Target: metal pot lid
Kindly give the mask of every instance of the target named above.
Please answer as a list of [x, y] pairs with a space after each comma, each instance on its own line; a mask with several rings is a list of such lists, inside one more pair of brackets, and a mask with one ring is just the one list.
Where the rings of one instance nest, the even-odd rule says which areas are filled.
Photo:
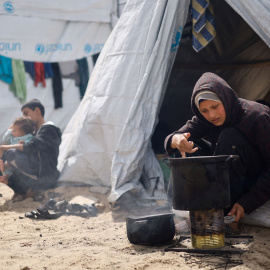
[[168, 158], [168, 159], [170, 162], [171, 163], [169, 164], [180, 163], [200, 162], [207, 163], [226, 162], [227, 160], [236, 159], [240, 157], [237, 155], [219, 155], [217, 156], [198, 156], [194, 157], [178, 158]]
[[148, 219], [153, 219], [163, 217], [172, 217], [176, 214], [172, 213], [163, 213], [161, 214], [146, 215], [144, 216], [130, 216], [125, 219], [128, 220], [137, 220], [135, 221], [139, 220]]

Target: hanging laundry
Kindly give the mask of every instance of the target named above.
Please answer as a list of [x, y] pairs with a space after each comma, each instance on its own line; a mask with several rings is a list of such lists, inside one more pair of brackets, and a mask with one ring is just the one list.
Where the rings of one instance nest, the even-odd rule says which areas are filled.
[[10, 89], [14, 94], [19, 99], [21, 103], [25, 103], [27, 94], [26, 81], [25, 73], [25, 69], [24, 64], [22, 60], [18, 60], [12, 59], [12, 64], [13, 80], [9, 87]]
[[13, 79], [12, 66], [11, 62], [11, 58], [8, 58], [4, 56], [0, 55], [0, 79], [9, 84], [11, 83]]
[[78, 65], [76, 61], [74, 60], [72, 61], [70, 61], [60, 62], [59, 65], [61, 76], [63, 78], [67, 78], [74, 79], [75, 81], [75, 85], [78, 86], [80, 85], [80, 79], [78, 71]]
[[24, 61], [25, 71], [26, 72], [30, 74], [31, 78], [35, 81], [35, 67], [34, 62], [26, 61]]
[[99, 52], [98, 54], [96, 54], [92, 55], [92, 57], [94, 65], [95, 65], [98, 58], [100, 54]]
[[46, 88], [45, 76], [44, 65], [43, 63], [35, 62], [34, 61], [35, 73], [35, 86], [37, 86], [39, 82], [41, 82], [44, 88], [45, 86]]
[[77, 60], [78, 66], [78, 70], [80, 78], [80, 83], [79, 87], [80, 93], [80, 98], [82, 99], [84, 95], [88, 84], [89, 78], [89, 74], [88, 63], [86, 58], [82, 58], [82, 59]]
[[54, 107], [55, 109], [64, 107], [63, 106], [62, 101], [62, 95], [63, 89], [61, 75], [59, 65], [58, 63], [51, 63], [52, 70], [54, 75], [52, 79], [52, 84], [54, 100], [55, 106]]
[[193, 47], [196, 52], [198, 52], [202, 49], [214, 38], [216, 34], [215, 25], [215, 21], [213, 8], [210, 2], [210, 0], [192, 0], [192, 13], [193, 29], [192, 33]]
[[43, 63], [44, 65], [44, 69], [45, 79], [49, 78], [53, 78], [54, 75], [53, 72], [51, 63]]

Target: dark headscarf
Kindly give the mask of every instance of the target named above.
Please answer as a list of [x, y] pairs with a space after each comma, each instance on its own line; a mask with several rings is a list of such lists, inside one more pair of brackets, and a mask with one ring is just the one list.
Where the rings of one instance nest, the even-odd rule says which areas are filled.
[[217, 75], [209, 72], [203, 74], [197, 82], [194, 88], [193, 93], [191, 99], [191, 105], [193, 113], [203, 122], [208, 125], [215, 126], [205, 119], [196, 106], [194, 101], [195, 97], [199, 92], [207, 90], [216, 93], [220, 99], [224, 106], [226, 114], [226, 119], [223, 126], [232, 126], [239, 122], [243, 116], [243, 112], [241, 104], [239, 99], [233, 89], [221, 78]]

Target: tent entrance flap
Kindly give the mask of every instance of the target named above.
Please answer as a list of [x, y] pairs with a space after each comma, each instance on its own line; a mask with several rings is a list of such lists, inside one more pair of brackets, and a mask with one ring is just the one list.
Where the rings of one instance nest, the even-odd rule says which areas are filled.
[[[152, 1], [133, 0], [128, 2], [116, 26], [107, 41], [100, 55], [89, 82], [87, 91], [77, 111], [68, 125], [63, 136], [63, 146], [60, 150], [59, 167], [62, 171], [61, 181], [69, 181], [75, 178], [90, 185], [100, 185], [111, 187], [111, 194], [108, 199], [111, 203], [115, 201], [128, 190], [137, 191], [138, 196], [153, 200], [166, 198], [164, 187], [163, 173], [150, 145], [150, 141], [158, 112], [160, 108], [160, 100], [166, 89], [164, 88], [174, 60], [188, 12], [189, 1], [162, 0]], [[159, 182], [153, 198], [151, 193], [147, 193], [140, 180], [144, 168], [149, 178], [159, 177]], [[87, 147], [84, 146], [87, 140]]]

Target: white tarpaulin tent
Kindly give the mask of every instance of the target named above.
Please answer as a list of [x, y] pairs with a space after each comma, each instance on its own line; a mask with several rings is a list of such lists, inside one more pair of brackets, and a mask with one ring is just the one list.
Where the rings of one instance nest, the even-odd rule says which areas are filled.
[[[188, 12], [189, 1], [169, 1], [165, 0], [151, 1], [133, 1], [128, 2], [118, 22], [103, 49], [90, 80], [85, 97], [69, 123], [63, 135], [63, 142], [60, 149], [59, 168], [62, 172], [61, 181], [86, 183], [95, 187], [103, 187], [112, 190], [108, 200], [113, 203], [124, 193], [130, 190], [135, 190], [142, 195], [141, 199], [165, 199], [162, 171], [151, 148], [150, 141], [153, 130], [157, 120], [156, 116], [159, 110], [161, 101], [177, 49]], [[140, 193], [144, 186], [139, 182], [144, 165], [147, 177], [153, 179], [150, 184], [149, 192]], [[158, 189], [152, 198], [152, 192], [156, 182], [155, 177], [159, 177]]]
[[270, 30], [269, 26], [270, 20], [270, 4], [268, 0], [259, 0], [255, 1], [251, 0], [240, 0], [236, 1], [232, 0], [226, 0], [227, 3], [243, 18], [260, 37], [269, 47], [270, 45]]
[[40, 62], [57, 62], [78, 59], [92, 55], [100, 52], [106, 40], [111, 32], [113, 24], [116, 19], [115, 10], [115, 0], [82, 0], [78, 2], [70, 0], [44, 1], [40, 0], [10, 1], [0, 0], [0, 21], [1, 27], [0, 54], [10, 58]]
[[51, 1], [35, 0], [11, 1], [1, 0], [1, 6], [0, 15], [11, 14], [15, 16], [28, 17], [35, 17], [47, 19], [51, 20], [78, 21], [95, 22], [110, 23], [112, 13], [113, 1], [107, 0], [82, 0], [78, 3], [76, 3], [72, 0], [63, 0]]
[[[165, 93], [169, 75], [171, 70], [188, 12], [190, 1], [166, 0], [149, 1], [137, 0], [128, 1], [119, 21], [108, 39], [96, 65], [88, 85], [86, 95], [65, 130], [60, 151], [59, 166], [61, 173], [60, 181], [70, 183], [74, 182], [88, 184], [95, 190], [101, 192], [110, 192], [108, 200], [113, 203], [123, 194], [129, 191], [135, 191], [140, 199], [157, 199], [164, 198], [162, 171], [152, 150], [150, 140], [155, 126], [158, 121], [157, 116]], [[237, 1], [244, 6], [249, 5], [253, 12], [248, 14], [245, 10], [241, 15], [261, 37], [270, 46], [265, 37], [269, 37], [269, 32], [264, 31], [262, 25], [267, 28], [269, 24], [269, 17], [256, 20], [265, 13], [264, 9], [270, 10], [270, 3], [265, 1]], [[142, 174], [150, 179], [157, 177], [161, 179], [158, 185], [158, 190], [152, 198], [151, 194], [156, 181], [150, 181], [150, 188], [145, 190], [140, 181]], [[226, 1], [234, 8], [233, 1]]]
[[[82, 0], [78, 2], [70, 0], [45, 1], [39, 0], [30, 0], [16, 1], [0, 0], [0, 22], [1, 26], [0, 37], [0, 55], [10, 58], [26, 61], [39, 62], [65, 62], [69, 60], [76, 60], [84, 57], [87, 58], [90, 75], [93, 67], [92, 55], [99, 53], [112, 30], [117, 20], [117, 0]], [[27, 100], [34, 98], [39, 98], [46, 108], [45, 120], [51, 120], [63, 131], [71, 117], [77, 108], [81, 100], [78, 86], [76, 86], [74, 80], [66, 78], [62, 80], [63, 86], [63, 108], [54, 109], [54, 102], [52, 84], [52, 78], [46, 79], [46, 87], [42, 87], [41, 85], [35, 86], [33, 80], [26, 72]], [[14, 119], [22, 114], [20, 110], [21, 106], [20, 100], [9, 90], [9, 85], [0, 79], [0, 95], [1, 101], [0, 112], [1, 116], [0, 123], [0, 139]]]

